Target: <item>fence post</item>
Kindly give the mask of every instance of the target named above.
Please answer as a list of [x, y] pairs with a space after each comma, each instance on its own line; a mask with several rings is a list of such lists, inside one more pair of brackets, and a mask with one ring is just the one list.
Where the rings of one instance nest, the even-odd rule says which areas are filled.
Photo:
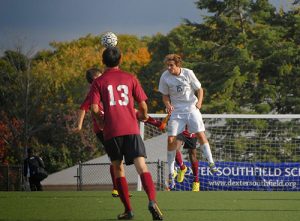
[[79, 162], [79, 172], [78, 177], [79, 175], [78, 179], [79, 177], [79, 190], [82, 191], [82, 164], [80, 160]]
[[9, 177], [10, 179], [9, 174], [9, 165], [7, 165], [7, 175], [6, 173], [7, 177], [7, 191], [9, 191], [9, 184], [10, 180]]
[[20, 174], [19, 178], [20, 186], [19, 184], [20, 191], [23, 191], [22, 187], [23, 189], [24, 180], [23, 171], [23, 167], [21, 164], [18, 168], [19, 172], [19, 176]]
[[160, 161], [158, 158], [157, 165], [157, 183], [156, 190], [160, 190], [160, 185], [161, 181], [160, 176]]
[[161, 178], [160, 179], [161, 181], [160, 186], [161, 190], [162, 190], [166, 189], [164, 188], [165, 182], [165, 174], [164, 161], [161, 161], [160, 168], [160, 172]]
[[76, 180], [77, 186], [76, 184], [77, 188], [77, 191], [79, 191], [79, 168], [77, 168], [76, 171], [76, 175], [74, 176], [76, 179]]

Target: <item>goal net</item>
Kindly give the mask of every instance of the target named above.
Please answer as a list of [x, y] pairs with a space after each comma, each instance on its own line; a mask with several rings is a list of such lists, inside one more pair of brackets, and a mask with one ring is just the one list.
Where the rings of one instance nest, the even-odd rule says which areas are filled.
[[[208, 115], [202, 114], [206, 130], [205, 133], [209, 141], [212, 153], [218, 172], [213, 175], [209, 170], [208, 165], [198, 143], [197, 148], [197, 155], [199, 162], [199, 171], [200, 191], [209, 190], [244, 190], [248, 191], [252, 190], [277, 191], [300, 191], [300, 115]], [[141, 128], [145, 141], [149, 142], [157, 136], [163, 136], [164, 142], [159, 142], [162, 156], [167, 154], [167, 134], [161, 132], [153, 126], [146, 124]], [[189, 168], [182, 183], [176, 183], [175, 189], [179, 191], [185, 190], [190, 192], [194, 177], [189, 160], [187, 151], [183, 149], [182, 151], [184, 162]], [[162, 179], [166, 183], [168, 175], [167, 163], [165, 165]], [[166, 115], [162, 114], [151, 114], [152, 117], [161, 119]], [[166, 162], [166, 157], [162, 159]], [[178, 165], [176, 165], [176, 170], [178, 170]]]

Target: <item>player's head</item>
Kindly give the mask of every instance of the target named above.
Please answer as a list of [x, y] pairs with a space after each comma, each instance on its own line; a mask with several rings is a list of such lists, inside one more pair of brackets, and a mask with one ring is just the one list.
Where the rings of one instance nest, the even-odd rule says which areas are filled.
[[32, 148], [27, 148], [27, 154], [28, 156], [32, 156], [33, 155], [33, 151]]
[[169, 61], [173, 61], [177, 67], [181, 67], [182, 63], [182, 60], [180, 56], [176, 54], [170, 54], [166, 55], [166, 56], [164, 60], [164, 63], [167, 64], [168, 64]]
[[104, 64], [108, 67], [115, 67], [119, 65], [121, 58], [121, 54], [120, 50], [116, 47], [109, 47], [105, 49], [102, 55], [102, 60]]
[[101, 69], [95, 68], [90, 68], [92, 69], [88, 69], [86, 72], [86, 78], [88, 82], [88, 83], [92, 84], [93, 80], [100, 76], [102, 74], [100, 70]]
[[180, 69], [182, 64], [182, 60], [180, 56], [176, 54], [169, 54], [165, 57], [164, 62], [166, 65], [169, 72], [174, 75], [179, 75], [180, 73]]

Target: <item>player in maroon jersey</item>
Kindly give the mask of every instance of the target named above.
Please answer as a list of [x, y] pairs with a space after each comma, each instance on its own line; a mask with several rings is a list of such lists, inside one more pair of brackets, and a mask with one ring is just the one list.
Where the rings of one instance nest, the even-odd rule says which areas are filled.
[[[137, 171], [141, 178], [143, 188], [147, 194], [149, 201], [148, 208], [152, 215], [153, 220], [162, 220], [162, 214], [156, 202], [156, 193], [151, 174], [148, 170], [145, 160], [146, 154], [144, 143], [141, 137], [134, 106], [135, 102], [138, 104], [138, 114], [139, 120], [147, 121], [147, 105], [146, 103], [147, 97], [136, 77], [119, 69], [119, 65], [121, 58], [121, 53], [119, 49], [114, 47], [107, 47], [102, 54], [102, 60], [106, 67], [106, 69], [100, 77], [94, 80], [91, 90], [92, 100], [92, 110], [94, 114], [99, 122], [104, 121], [104, 131], [105, 149], [114, 167], [119, 195], [125, 209], [124, 213], [118, 215], [118, 219], [125, 220], [133, 219], [133, 214], [128, 191], [128, 186], [125, 174], [125, 170], [123, 164], [123, 157], [125, 160], [125, 164], [128, 165], [134, 164]], [[97, 103], [102, 102], [104, 111], [104, 116], [102, 119], [99, 115], [100, 109]]]
[[[179, 165], [180, 169], [177, 176], [177, 182], [183, 182], [185, 172], [187, 171], [187, 167], [184, 164], [182, 159], [182, 155], [180, 149], [180, 148], [183, 144], [183, 148], [188, 150], [190, 160], [194, 178], [192, 186], [192, 191], [197, 192], [200, 190], [200, 186], [198, 170], [199, 163], [198, 162], [197, 156], [197, 152], [196, 148], [198, 139], [194, 133], [190, 133], [187, 128], [186, 128], [181, 134], [177, 135], [177, 144], [176, 157], [175, 159], [177, 164]], [[202, 143], [200, 146], [205, 156], [206, 160], [210, 161], [209, 162], [209, 165], [213, 165], [214, 166], [209, 166], [210, 170], [212, 173], [216, 173], [218, 171], [217, 168], [214, 163], [210, 149], [208, 151]], [[183, 173], [181, 172], [184, 171]]]
[[[179, 147], [176, 151], [176, 162], [179, 166], [180, 167], [180, 171], [186, 171], [187, 169], [183, 162], [181, 152], [179, 148], [183, 145], [183, 149], [188, 149], [189, 157], [191, 163], [191, 167], [193, 172], [193, 176], [194, 176], [192, 187], [192, 191], [198, 192], [200, 189], [199, 177], [198, 173], [199, 169], [198, 170], [199, 163], [198, 163], [196, 147], [197, 141], [197, 137], [193, 134], [189, 133], [187, 129], [177, 136], [177, 144]], [[180, 182], [182, 182], [184, 177], [183, 176]], [[179, 175], [176, 180], [179, 181]], [[180, 175], [180, 174], [181, 173], [177, 174]]]
[[[74, 132], [78, 132], [81, 131], [86, 112], [90, 111], [91, 102], [90, 93], [88, 93], [84, 101], [81, 105], [78, 114], [78, 118], [77, 127], [73, 129]], [[92, 84], [93, 81], [102, 74], [99, 68], [91, 68], [86, 71], [86, 79], [89, 84]], [[100, 142], [104, 145], [103, 128], [99, 128], [101, 127], [97, 124], [95, 117], [92, 115], [93, 126], [93, 130]], [[112, 196], [114, 197], [118, 197], [119, 195], [117, 189], [114, 172], [112, 164], [110, 166], [110, 172], [113, 185]], [[161, 123], [161, 122], [154, 119], [149, 116], [145, 122], [146, 123], [159, 127]], [[102, 115], [103, 113], [103, 109], [101, 104], [99, 104], [99, 108], [101, 112]], [[129, 194], [130, 198], [133, 195]]]
[[[91, 104], [91, 102], [90, 93], [88, 93], [84, 101], [81, 105], [78, 114], [78, 118], [77, 127], [73, 129], [74, 132], [78, 132], [81, 131], [86, 112], [88, 112], [90, 108]], [[93, 81], [102, 74], [99, 68], [91, 68], [86, 71], [86, 79], [89, 84], [92, 84]], [[92, 115], [93, 126], [93, 130], [97, 137], [103, 145], [104, 147], [103, 129], [98, 125], [94, 116]], [[112, 196], [115, 197], [119, 197], [118, 193], [115, 178], [113, 167], [114, 166], [110, 165], [110, 172], [113, 185]], [[100, 110], [102, 113], [100, 114], [103, 114], [102, 105], [99, 103], [98, 105]]]

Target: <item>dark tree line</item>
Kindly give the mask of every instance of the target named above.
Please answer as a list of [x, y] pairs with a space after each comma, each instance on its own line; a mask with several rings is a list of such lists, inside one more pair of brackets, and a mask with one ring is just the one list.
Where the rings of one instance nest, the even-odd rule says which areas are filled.
[[[119, 35], [119, 46], [124, 53], [122, 68], [137, 75], [149, 98], [149, 113], [163, 113], [164, 109], [160, 94], [157, 89], [160, 76], [164, 69], [163, 59], [167, 53], [179, 53], [183, 58], [185, 67], [193, 69], [205, 90], [205, 95], [202, 113], [249, 113], [266, 114], [270, 113], [295, 114], [300, 113], [300, 45], [300, 14], [299, 1], [294, 1], [293, 7], [288, 11], [277, 9], [266, 0], [253, 1], [249, 0], [198, 0], [194, 6], [208, 11], [202, 24], [187, 20], [166, 35], [158, 34], [151, 37], [140, 38], [129, 35]], [[93, 133], [89, 114], [85, 120], [84, 131], [80, 134], [71, 134], [71, 128], [76, 124], [76, 112], [89, 87], [84, 78], [85, 70], [91, 67], [103, 68], [101, 61], [102, 48], [99, 43], [100, 36], [88, 35], [72, 42], [51, 42], [52, 50], [40, 51], [34, 56], [26, 56], [21, 50], [6, 51], [0, 59], [0, 164], [20, 164], [24, 157], [25, 147], [33, 147], [43, 157], [49, 171], [53, 172], [103, 154], [102, 150]]]

